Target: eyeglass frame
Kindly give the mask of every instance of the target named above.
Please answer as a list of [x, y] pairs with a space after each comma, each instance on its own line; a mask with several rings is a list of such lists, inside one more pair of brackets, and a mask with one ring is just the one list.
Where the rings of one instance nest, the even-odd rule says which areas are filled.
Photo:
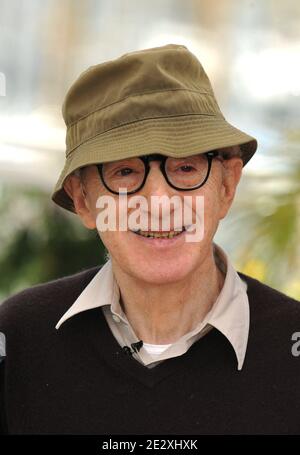
[[[208, 179], [210, 174], [213, 159], [220, 156], [220, 152], [216, 150], [203, 153], [206, 157], [208, 162], [208, 166], [207, 173], [205, 178], [198, 186], [191, 188], [179, 188], [172, 184], [169, 180], [166, 172], [165, 165], [168, 158], [173, 158], [168, 156], [159, 154], [152, 154], [136, 157], [142, 161], [144, 165], [145, 171], [144, 178], [140, 186], [136, 189], [125, 194], [134, 194], [141, 190], [145, 184], [151, 168], [149, 165], [150, 161], [160, 161], [160, 170], [169, 186], [178, 191], [192, 191], [198, 189], [204, 185]], [[113, 194], [120, 195], [123, 193], [114, 191], [108, 187], [103, 176], [103, 165], [107, 163], [100, 163], [96, 164], [98, 171], [99, 175], [104, 186], [107, 190]]]

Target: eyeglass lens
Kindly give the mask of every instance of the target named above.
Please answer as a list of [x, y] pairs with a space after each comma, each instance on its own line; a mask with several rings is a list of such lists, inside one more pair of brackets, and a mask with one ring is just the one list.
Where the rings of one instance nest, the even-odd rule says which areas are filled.
[[[200, 185], [206, 178], [208, 170], [208, 162], [207, 157], [203, 154], [200, 154], [183, 158], [173, 158], [169, 157], [166, 159], [164, 168], [167, 179], [173, 186], [179, 189], [191, 189]], [[102, 164], [102, 176], [107, 187], [113, 191], [118, 192], [120, 188], [126, 188], [127, 192], [134, 191], [140, 187], [144, 181], [146, 169], [144, 162], [139, 158], [131, 158], [112, 162]]]

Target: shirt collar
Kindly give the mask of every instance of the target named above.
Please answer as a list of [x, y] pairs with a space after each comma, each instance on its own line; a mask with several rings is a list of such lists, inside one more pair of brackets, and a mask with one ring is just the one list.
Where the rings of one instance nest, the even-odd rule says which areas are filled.
[[[233, 267], [228, 257], [223, 249], [214, 243], [214, 253], [216, 261], [226, 274], [224, 284], [220, 293], [212, 308], [206, 316], [204, 321], [219, 330], [228, 340], [232, 346], [235, 352], [238, 364], [238, 369], [241, 370], [244, 362], [247, 346], [250, 320], [249, 303], [247, 293], [247, 285], [239, 276]], [[57, 330], [67, 320], [77, 314], [85, 311], [106, 305], [110, 305], [111, 312], [128, 324], [128, 321], [124, 313], [120, 304], [120, 292], [113, 273], [111, 260], [109, 260], [98, 272], [78, 297], [74, 303], [61, 318], [56, 325]]]
[[235, 352], [238, 363], [238, 369], [241, 370], [244, 362], [247, 346], [249, 332], [250, 316], [249, 302], [247, 292], [247, 283], [243, 281], [235, 270], [224, 250], [214, 243], [215, 253], [221, 262], [226, 265], [226, 274], [224, 284], [220, 293], [208, 316], [208, 323], [220, 331], [230, 342]]
[[96, 274], [90, 282], [78, 297], [73, 304], [56, 324], [56, 329], [59, 329], [62, 324], [67, 320], [77, 314], [85, 311], [106, 305], [111, 305], [111, 309], [115, 311], [116, 315], [119, 311], [123, 316], [121, 306], [116, 304], [119, 300], [119, 290], [113, 274], [111, 260], [108, 260]]

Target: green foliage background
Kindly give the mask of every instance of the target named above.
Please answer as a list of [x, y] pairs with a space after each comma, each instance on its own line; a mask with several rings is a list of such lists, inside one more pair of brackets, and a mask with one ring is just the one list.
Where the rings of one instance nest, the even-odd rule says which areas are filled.
[[44, 282], [74, 273], [79, 271], [105, 262], [105, 249], [96, 231], [92, 231], [84, 228], [74, 214], [68, 213], [57, 207], [49, 199], [49, 195], [37, 189], [30, 189], [19, 186], [2, 185], [0, 200], [0, 217], [1, 221], [0, 240], [0, 295], [2, 299], [11, 294], [31, 285]]

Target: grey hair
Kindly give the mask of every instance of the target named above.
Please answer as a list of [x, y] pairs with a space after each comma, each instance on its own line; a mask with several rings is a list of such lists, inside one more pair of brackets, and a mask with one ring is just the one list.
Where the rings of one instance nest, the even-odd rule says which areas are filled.
[[81, 189], [83, 196], [86, 197], [86, 192], [84, 179], [83, 172], [83, 168], [84, 170], [83, 166], [82, 168], [75, 169], [72, 173], [74, 175], [78, 177], [79, 177]]
[[109, 251], [105, 248], [104, 254], [104, 258], [106, 262], [110, 260], [111, 258]]
[[77, 176], [77, 177], [81, 178], [82, 174], [82, 168], [79, 168], [73, 171], [73, 175]]
[[242, 155], [241, 147], [239, 145], [233, 146], [222, 149], [219, 150], [224, 160], [229, 159], [233, 157], [237, 157], [242, 158], [243, 154]]

